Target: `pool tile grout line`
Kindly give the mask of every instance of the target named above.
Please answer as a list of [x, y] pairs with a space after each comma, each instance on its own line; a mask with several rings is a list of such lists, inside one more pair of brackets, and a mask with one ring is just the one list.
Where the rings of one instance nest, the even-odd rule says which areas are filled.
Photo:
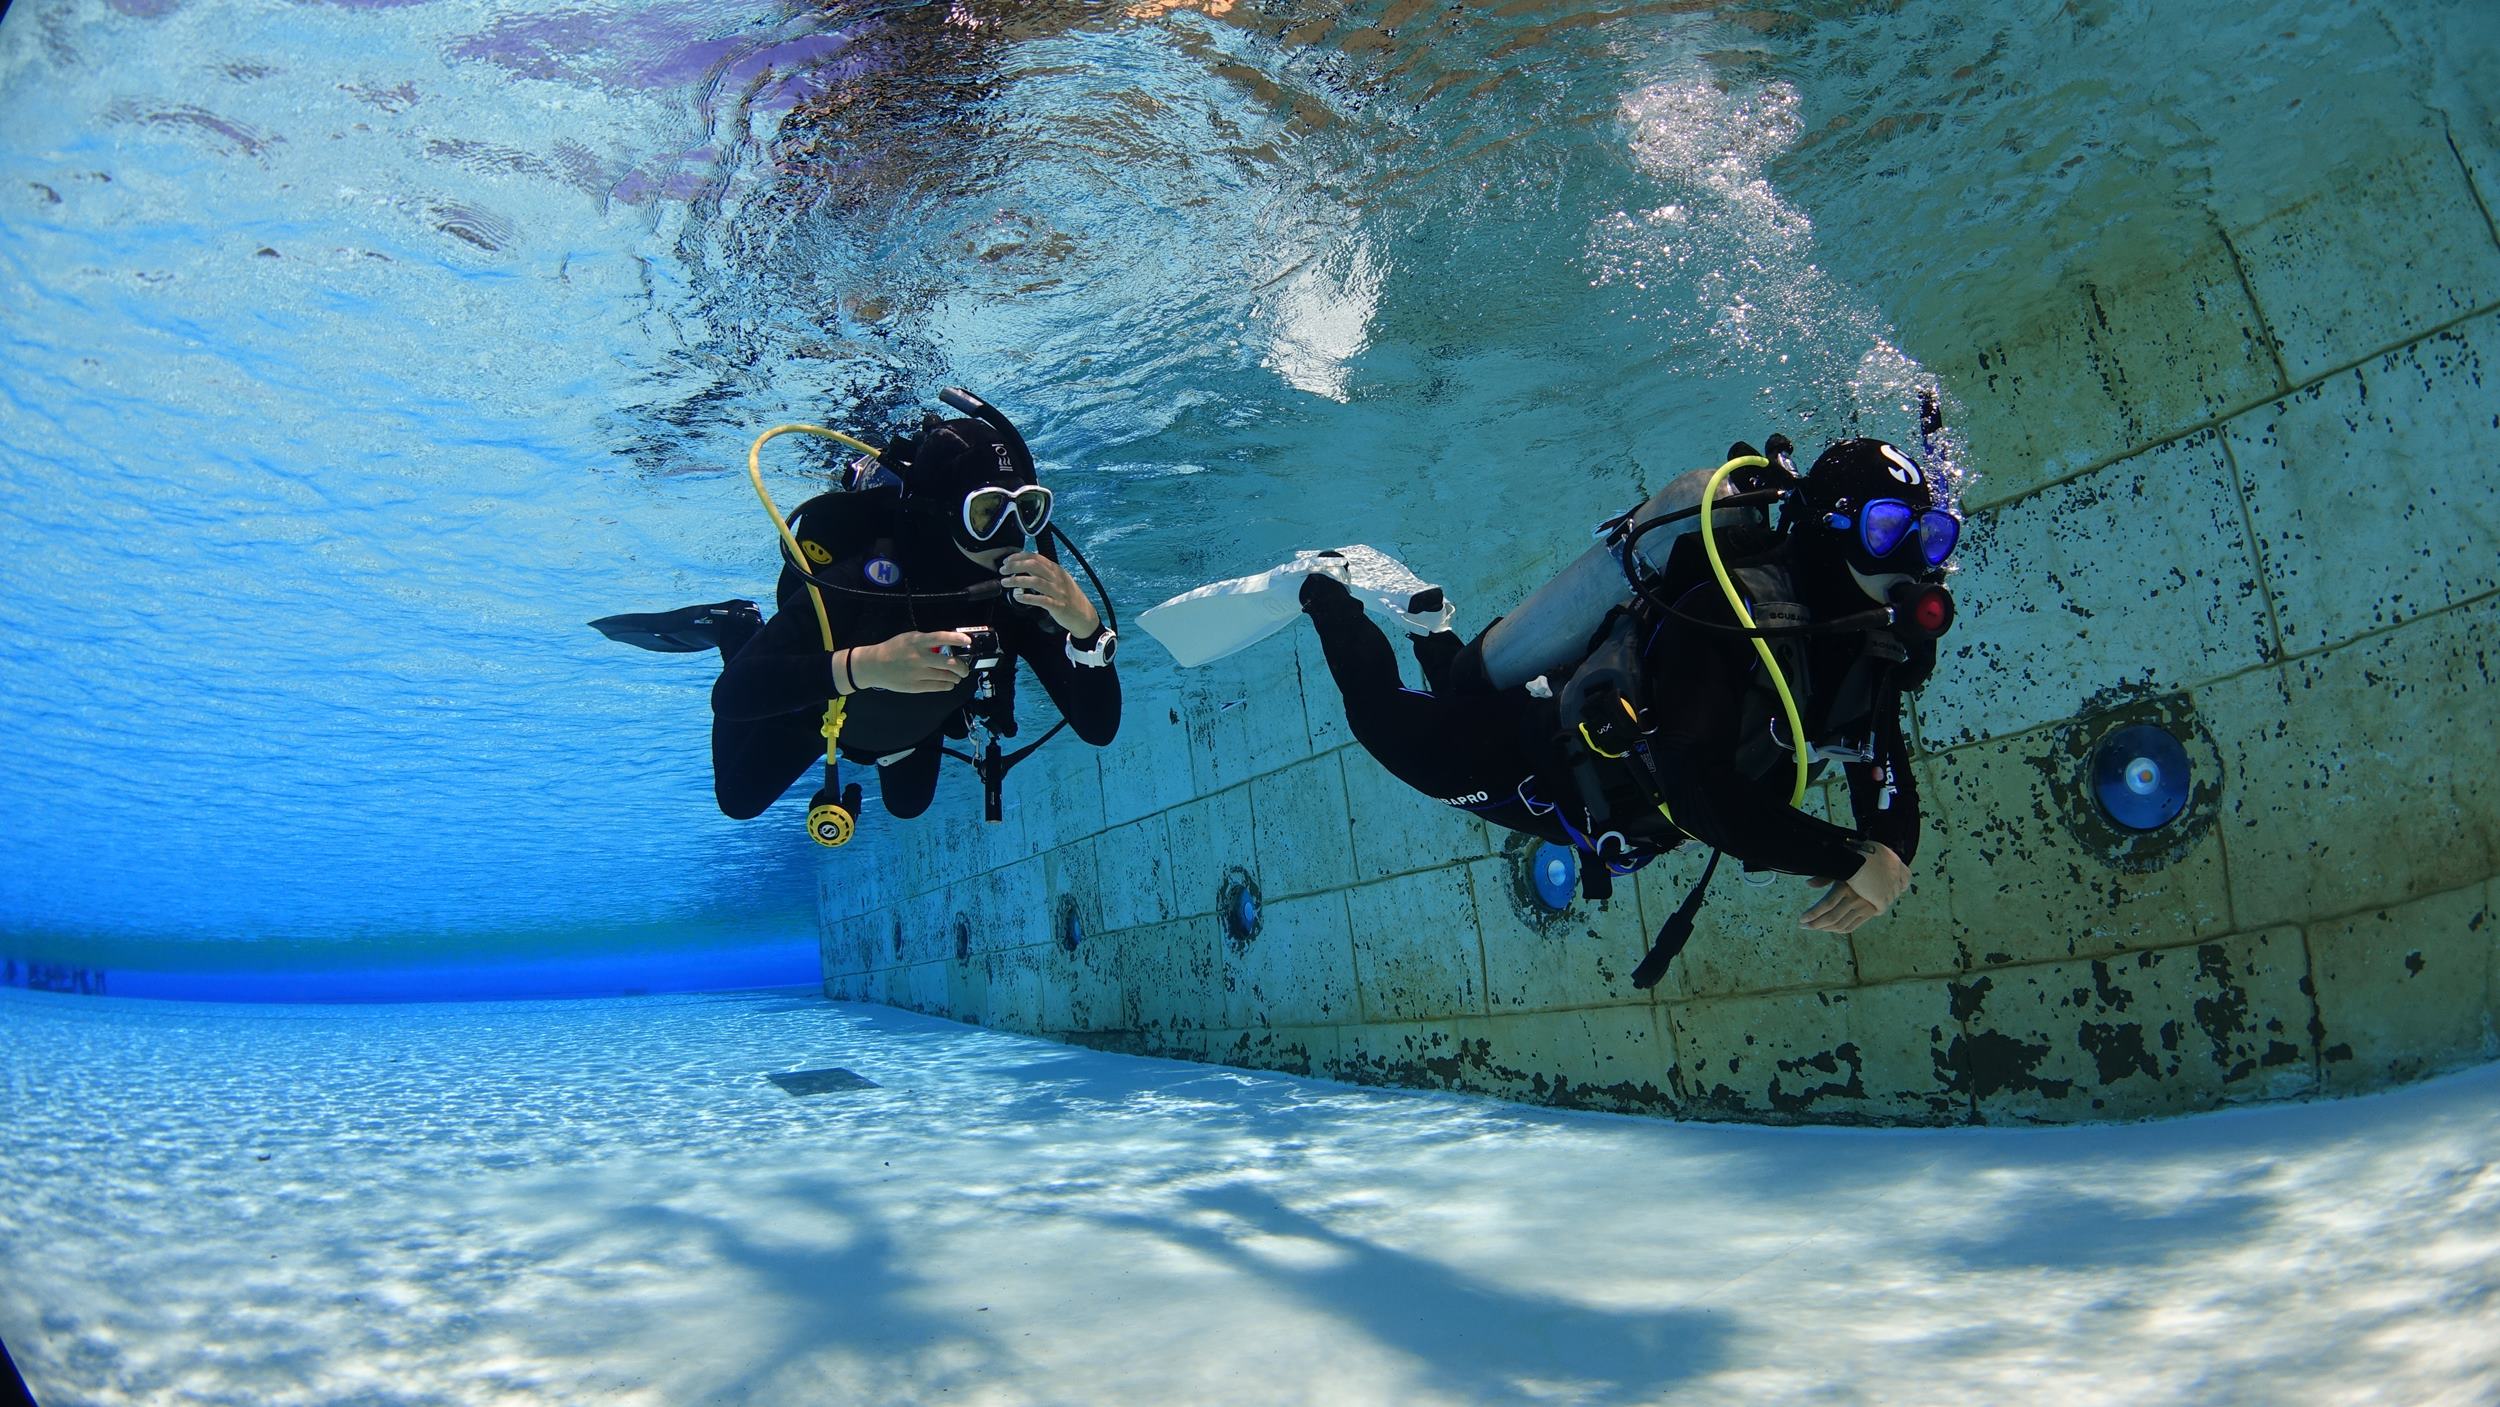
[[[2280, 397], [2288, 397], [2296, 391], [2281, 352], [2281, 341], [2257, 294], [2243, 257], [2229, 231], [2217, 219], [2215, 233], [2226, 251], [2237, 279], [2256, 319], [2258, 330], [2276, 374]], [[2235, 415], [2224, 418], [2236, 419]]]
[[2494, 301], [2325, 371], [2276, 394], [2266, 395], [2193, 423], [2180, 430], [2114, 452], [2071, 471], [2046, 479], [2020, 492], [1977, 508], [1972, 514], [1992, 513], [2056, 488], [2063, 487], [2137, 457], [2211, 433], [2271, 405], [2278, 405], [2374, 362], [2435, 340], [2465, 325], [2500, 312], [2500, 301]]
[[2495, 246], [2500, 248], [2500, 221], [2495, 221], [2493, 213], [2482, 192], [2471, 165], [2463, 155], [2456, 142], [2453, 129], [2453, 120], [2447, 112], [2440, 110], [2443, 137], [2464, 178], [2467, 189], [2490, 230]]
[[[1973, 965], [1945, 971], [1911, 971], [1872, 982], [1859, 981], [1838, 985], [1810, 981], [1687, 994], [1679, 998], [1660, 998], [1651, 993], [1615, 1001], [1579, 1002], [1501, 1012], [1453, 1012], [1398, 1020], [1405, 1023], [1618, 1010], [1645, 1005], [1671, 1010], [1700, 1003], [1806, 994], [1864, 992], [1899, 986], [1929, 985], [1971, 977], [1999, 975], [2085, 963], [2110, 963], [2141, 954], [2165, 954], [2206, 947], [2285, 929], [2299, 930], [2306, 948], [2310, 928], [2335, 925], [2423, 901], [2480, 890], [2491, 881], [2488, 877], [2463, 884], [2295, 920], [2260, 924], [2148, 946], [2125, 947], [2102, 954], [2036, 958], [2010, 963]], [[1044, 939], [1010, 948], [988, 950], [991, 954], [1034, 953], [1045, 957], [1064, 951], [1054, 939]], [[925, 959], [918, 962], [898, 962], [845, 976], [876, 977], [950, 959]], [[1144, 933], [1171, 925], [1152, 922], [1104, 932], [1099, 938], [1104, 941]], [[1443, 868], [1467, 868], [1473, 862], [1456, 862]]]

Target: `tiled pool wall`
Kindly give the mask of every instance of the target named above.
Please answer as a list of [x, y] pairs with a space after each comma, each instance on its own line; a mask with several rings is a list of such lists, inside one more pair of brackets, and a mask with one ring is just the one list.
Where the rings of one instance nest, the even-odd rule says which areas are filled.
[[[1356, 748], [1307, 628], [1179, 680], [1176, 705], [1134, 708], [1113, 749], [1053, 746], [1017, 773], [1014, 824], [932, 818], [899, 835], [905, 860], [882, 869], [828, 856], [821, 877], [825, 992], [1099, 1047], [1594, 1108], [1740, 1120], [1944, 1123], [2121, 1119], [2369, 1088], [2500, 1055], [2496, 646], [2500, 638], [2500, 394], [2484, 367], [2500, 349], [2500, 244], [2488, 210], [2500, 164], [2490, 149], [2430, 126], [2418, 143], [2333, 172], [2181, 261], [2113, 286], [2078, 285], [2022, 335], [1983, 345], [1910, 345], [1954, 396], [1978, 481], [1945, 668], [1916, 709], [1917, 769], [1931, 820], [1912, 895], [1846, 940], [1800, 930], [1801, 881], [1755, 890], [1722, 872], [1693, 943], [1653, 994], [1633, 990], [1628, 973], [1701, 864], [1697, 854], [1658, 864], [1609, 903], [1550, 916], [1533, 904], [1505, 836], [1411, 793]], [[2124, 722], [2154, 722], [2185, 743], [2198, 788], [2184, 819], [2145, 837], [2097, 821], [2079, 776], [2094, 743]], [[1235, 938], [1220, 911], [1245, 878], [1263, 905], [1255, 937]], [[1130, 672], [1140, 688], [1159, 657], [1141, 643]]]

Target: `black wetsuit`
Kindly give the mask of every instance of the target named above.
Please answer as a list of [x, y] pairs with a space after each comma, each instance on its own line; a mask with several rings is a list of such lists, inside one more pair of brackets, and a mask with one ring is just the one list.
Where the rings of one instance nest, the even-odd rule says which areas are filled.
[[[1029, 667], [1078, 737], [1099, 747], [1111, 741], [1118, 727], [1122, 697], [1114, 668], [1078, 666], [1040, 611], [1008, 605], [997, 595], [981, 601], [914, 602], [905, 592], [954, 592], [996, 576], [964, 557], [943, 534], [931, 541], [912, 535], [884, 496], [827, 494], [802, 505], [795, 515], [795, 535], [824, 549], [829, 561], [813, 569], [820, 578], [893, 594], [890, 600], [830, 590], [822, 593], [836, 649], [879, 643], [903, 632], [986, 626], [998, 631], [1004, 659], [996, 673], [1005, 717], [1011, 717], [1017, 661]], [[726, 815], [746, 820], [765, 810], [824, 757], [823, 716], [833, 690], [832, 665], [804, 581], [784, 566], [774, 616], [756, 629], [722, 636], [723, 671], [713, 690], [712, 746], [717, 800]], [[848, 761], [879, 764], [880, 791], [887, 811], [904, 819], [922, 814], [933, 796], [944, 737], [964, 738], [975, 685], [969, 677], [950, 691], [915, 694], [869, 689], [849, 694], [838, 751]]]
[[[1755, 684], [1760, 661], [1749, 638], [1668, 616], [1647, 655], [1654, 661], [1672, 661], [1672, 672], [1652, 671], [1650, 712], [1660, 780], [1677, 827], [1755, 868], [1842, 880], [1864, 861], [1853, 846], [1866, 839], [1888, 846], [1905, 864], [1916, 858], [1922, 817], [1901, 723], [1901, 691], [1922, 682], [1935, 660], [1932, 642], [1915, 651], [1874, 696], [1869, 710], [1875, 757], [1892, 763], [1845, 761], [1855, 829], [1843, 828], [1791, 806], [1795, 755], [1783, 748], [1759, 773], [1746, 770], [1741, 742], [1756, 726], [1751, 708], [1766, 702]], [[1809, 637], [1810, 694], [1798, 700], [1810, 737], [1824, 738], [1858, 719], [1822, 720], [1868, 637], [1858, 634]], [[1688, 593], [1679, 606], [1699, 619], [1732, 624], [1733, 613], [1715, 585]]]
[[[1565, 845], [1574, 844], [1564, 816], [1539, 789], [1568, 774], [1551, 701], [1534, 699], [1522, 689], [1461, 696], [1405, 688], [1388, 638], [1348, 593], [1306, 589], [1304, 597], [1356, 740], [1397, 779], [1444, 804], [1481, 816], [1489, 822]], [[1446, 690], [1449, 669], [1462, 649], [1453, 633], [1443, 632], [1413, 638], [1413, 647], [1427, 681], [1437, 691]]]
[[[1516, 688], [1486, 692], [1445, 692], [1460, 645], [1448, 632], [1415, 639], [1414, 648], [1433, 694], [1403, 688], [1388, 639], [1350, 595], [1320, 586], [1304, 596], [1356, 738], [1391, 774], [1429, 796], [1507, 828], [1583, 849], [1606, 830], [1624, 830], [1638, 850], [1663, 851], [1689, 835], [1755, 868], [1841, 880], [1865, 860], [1852, 846], [1862, 838], [1882, 842], [1907, 862], [1915, 855], [1919, 826], [1918, 798], [1906, 766], [1884, 769], [1895, 778], [1889, 806], [1883, 805], [1884, 776], [1872, 764], [1847, 764], [1858, 830], [1845, 829], [1789, 806], [1794, 760], [1786, 751], [1758, 776], [1736, 766], [1756, 658], [1747, 639], [1668, 619], [1646, 656], [1675, 666], [1650, 671], [1649, 741], [1674, 822], [1665, 828], [1654, 810], [1594, 815], [1586, 805], [1555, 702]], [[1863, 637], [1841, 636], [1815, 646], [1818, 683], [1840, 679]], [[1876, 698], [1875, 721], [1893, 758], [1903, 757], [1897, 686]], [[1702, 615], [1707, 603], [1695, 596], [1687, 607]], [[1729, 616], [1722, 598], [1716, 617]]]

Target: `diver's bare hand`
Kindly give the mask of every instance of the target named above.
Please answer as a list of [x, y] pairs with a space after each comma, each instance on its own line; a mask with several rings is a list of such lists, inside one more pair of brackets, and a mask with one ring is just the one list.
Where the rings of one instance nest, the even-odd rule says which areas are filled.
[[1081, 639], [1092, 634], [1099, 624], [1099, 614], [1062, 565], [1039, 553], [1018, 552], [1009, 554], [1001, 563], [1002, 580], [1009, 600], [1046, 610], [1061, 628]]
[[968, 647], [972, 641], [961, 631], [945, 630], [930, 632], [908, 631], [877, 643], [837, 651], [832, 662], [836, 685], [904, 693], [942, 692], [953, 688], [969, 674], [970, 660], [945, 654], [946, 647]]
[[1867, 858], [1845, 882], [1819, 878], [1812, 882], [1832, 885], [1828, 893], [1802, 916], [1802, 926], [1828, 932], [1845, 934], [1888, 910], [1908, 887], [1911, 878], [1906, 865], [1887, 847], [1875, 842], [1862, 842], [1855, 848]]

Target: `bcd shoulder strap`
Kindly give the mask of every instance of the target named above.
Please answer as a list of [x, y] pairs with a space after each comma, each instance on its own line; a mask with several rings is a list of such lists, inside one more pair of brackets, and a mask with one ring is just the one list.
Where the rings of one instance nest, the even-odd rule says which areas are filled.
[[[1776, 731], [1786, 716], [1774, 682], [1757, 658], [1747, 675], [1747, 685], [1741, 705], [1742, 723], [1734, 764], [1743, 775], [1758, 777], [1793, 764]], [[1748, 601], [1748, 609], [1757, 626], [1767, 629], [1801, 626], [1811, 623], [1812, 615], [1797, 602], [1789, 574], [1783, 567], [1763, 566], [1731, 572]], [[1770, 636], [1762, 640], [1792, 696], [1803, 706], [1814, 696], [1808, 637], [1791, 634]]]
[[[837, 491], [818, 495], [799, 505], [790, 515], [792, 532], [809, 561], [809, 570], [819, 572], [834, 564], [869, 552], [879, 538], [893, 534], [892, 496], [880, 493], [858, 493]], [[787, 560], [782, 561], [775, 594], [785, 610], [792, 601], [802, 599], [805, 583]], [[784, 556], [786, 548], [775, 555]]]

